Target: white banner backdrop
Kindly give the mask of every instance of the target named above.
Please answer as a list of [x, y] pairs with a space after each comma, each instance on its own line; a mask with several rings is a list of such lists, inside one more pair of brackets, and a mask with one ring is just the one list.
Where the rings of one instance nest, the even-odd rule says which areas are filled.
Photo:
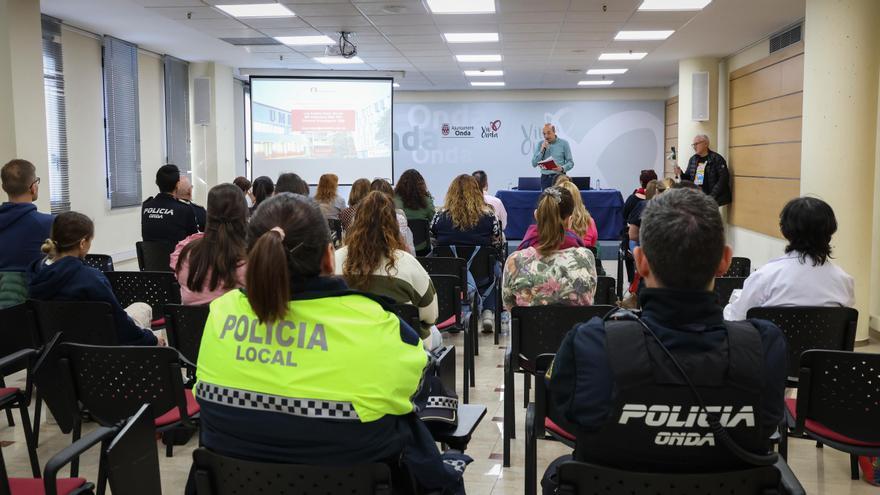
[[570, 175], [591, 177], [593, 187], [620, 189], [626, 197], [638, 184], [639, 171], [653, 168], [662, 178], [664, 135], [664, 101], [620, 100], [616, 101], [572, 101], [395, 103], [393, 111], [393, 127], [394, 171], [397, 178], [406, 169], [415, 168], [423, 174], [437, 202], [442, 202], [447, 186], [456, 175], [482, 169], [489, 175], [490, 192], [515, 186], [520, 176], [538, 176], [538, 171], [530, 165], [534, 150], [543, 139], [541, 132], [544, 122], [555, 124], [558, 135], [570, 143], [574, 164]]

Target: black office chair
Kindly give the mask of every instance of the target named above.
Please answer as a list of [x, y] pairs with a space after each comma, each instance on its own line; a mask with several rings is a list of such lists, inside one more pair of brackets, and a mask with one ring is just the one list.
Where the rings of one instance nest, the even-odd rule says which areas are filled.
[[614, 278], [606, 276], [598, 276], [597, 281], [596, 290], [593, 303], [597, 305], [614, 305], [617, 303], [616, 282]]
[[89, 266], [97, 269], [103, 272], [110, 272], [114, 271], [114, 264], [111, 256], [103, 254], [87, 254], [83, 259], [84, 263]]
[[332, 218], [327, 220], [331, 235], [331, 241], [336, 248], [341, 247], [343, 240], [343, 231], [342, 224], [341, 220]]
[[781, 329], [787, 340], [788, 358], [787, 387], [798, 387], [798, 379], [801, 367], [800, 362], [802, 353], [814, 349], [853, 351], [859, 311], [852, 308], [834, 307], [760, 307], [750, 309], [747, 313], [747, 318], [757, 318], [771, 321]]
[[[501, 328], [501, 313], [503, 309], [501, 298], [501, 277], [496, 277], [495, 268], [496, 264], [504, 262], [503, 258], [492, 246], [451, 246], [435, 246], [433, 256], [444, 257], [457, 257], [465, 260], [472, 278], [477, 285], [476, 290], [481, 301], [483, 294], [489, 291], [489, 287], [495, 287], [495, 301], [494, 344], [498, 345]], [[476, 313], [475, 318], [479, 326], [480, 313]], [[484, 306], [481, 304], [481, 311]]]
[[153, 317], [152, 325], [154, 330], [164, 327], [164, 308], [166, 304], [179, 304], [181, 300], [180, 289], [174, 274], [170, 272], [152, 271], [131, 272], [125, 271], [113, 271], [105, 274], [120, 304], [124, 307], [136, 302], [146, 303], [151, 306]]
[[727, 272], [722, 276], [727, 277], [748, 277], [751, 271], [751, 262], [749, 258], [741, 257], [732, 257], [731, 264]]
[[726, 276], [715, 278], [715, 291], [717, 296], [718, 304], [723, 307], [727, 305], [734, 290], [741, 289], [743, 288], [746, 277], [736, 277]]
[[177, 350], [180, 354], [190, 379], [186, 386], [191, 386], [194, 381], [200, 346], [205, 324], [209, 314], [209, 306], [205, 305], [193, 306], [174, 304], [167, 304], [164, 308], [164, 313], [166, 334], [169, 346]]
[[421, 322], [419, 314], [419, 308], [414, 305], [413, 304], [397, 304], [393, 305], [392, 310], [400, 319], [408, 324], [418, 333], [421, 327]]
[[392, 481], [389, 466], [382, 464], [366, 464], [349, 466], [296, 465], [242, 460], [224, 456], [213, 452], [205, 448], [198, 448], [193, 453], [196, 486], [198, 495], [249, 495], [257, 493], [295, 493], [301, 495], [351, 494], [356, 495], [392, 495]]
[[417, 256], [423, 257], [428, 256], [431, 252], [430, 229], [429, 221], [424, 219], [408, 219], [407, 222], [410, 229], [413, 235], [413, 241], [416, 251]]
[[[431, 279], [438, 297], [438, 329], [442, 331], [456, 330], [464, 333], [463, 388], [462, 399], [464, 403], [469, 403], [469, 388], [475, 386], [475, 378], [473, 370], [475, 363], [473, 352], [473, 313], [467, 316], [462, 314], [462, 295], [465, 291], [459, 277], [453, 275], [431, 274]], [[446, 326], [447, 321], [450, 325]]]
[[[556, 353], [564, 337], [575, 325], [586, 322], [595, 317], [602, 317], [615, 307], [608, 305], [594, 305], [592, 306], [549, 306], [515, 307], [511, 310], [511, 325], [510, 344], [505, 352], [504, 371], [503, 465], [507, 468], [510, 464], [510, 439], [515, 437], [515, 422], [514, 373], [523, 372], [524, 392], [524, 406], [528, 405], [531, 376], [542, 377], [534, 366], [539, 355]], [[536, 382], [542, 381], [539, 377]]]
[[15, 328], [10, 324], [19, 321], [25, 321], [29, 316], [25, 304], [0, 310], [0, 330], [0, 368], [4, 381], [8, 373], [25, 370], [25, 384], [23, 388], [2, 386], [0, 390], [0, 409], [5, 411], [12, 427], [12, 409], [18, 409], [21, 419], [21, 423], [33, 476], [38, 478], [40, 474], [40, 467], [37, 452], [37, 442], [34, 434], [28, 409], [33, 388], [31, 371], [39, 354], [35, 348], [37, 343], [33, 341], [33, 334], [29, 332], [27, 328]]
[[136, 252], [140, 271], [163, 271], [168, 272], [172, 271], [170, 264], [170, 256], [176, 247], [173, 243], [157, 241], [138, 241], [136, 244]]

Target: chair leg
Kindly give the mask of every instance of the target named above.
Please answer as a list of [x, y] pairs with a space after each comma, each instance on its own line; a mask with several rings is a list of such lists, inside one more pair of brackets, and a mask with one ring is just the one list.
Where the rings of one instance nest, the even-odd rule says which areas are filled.
[[523, 374], [524, 380], [524, 399], [523, 408], [527, 408], [529, 403], [531, 384], [531, 374], [527, 372]]
[[534, 427], [535, 415], [534, 405], [530, 405], [527, 410], [526, 416], [525, 452], [524, 495], [536, 495], [537, 456], [536, 447], [537, 439]]
[[175, 435], [175, 429], [173, 428], [166, 431], [162, 433], [163, 440], [166, 444], [166, 457], [173, 457], [173, 450]]
[[99, 454], [99, 458], [98, 475], [96, 485], [96, 495], [104, 495], [106, 492], [107, 479], [106, 464], [105, 446], [103, 442], [101, 444], [101, 453]]
[[35, 407], [33, 425], [34, 439], [35, 445], [39, 446], [40, 423], [41, 419], [42, 405], [42, 401], [41, 396], [39, 391], [35, 391]]
[[40, 478], [41, 474], [41, 469], [37, 454], [36, 445], [31, 427], [31, 424], [28, 410], [26, 405], [22, 402], [19, 407], [21, 418], [23, 428], [33, 475], [34, 478]]
[[778, 448], [779, 454], [782, 459], [787, 461], [788, 447], [788, 430], [787, 426], [783, 420], [779, 427], [780, 438]]
[[860, 480], [860, 474], [858, 460], [858, 456], [854, 455], [855, 454], [850, 454], [851, 480]]
[[503, 441], [503, 467], [510, 467], [510, 448], [511, 438], [514, 438], [515, 430], [515, 414], [513, 404], [513, 386], [514, 379], [512, 371], [509, 366], [505, 366], [504, 381], [503, 428], [502, 427]]
[[816, 448], [822, 449], [824, 446], [821, 442], [817, 441], [816, 444]]
[[10, 427], [14, 427], [15, 425], [14, 417], [12, 413], [11, 409], [6, 409], [7, 422]]
[[[72, 443], [76, 442], [80, 438], [81, 434], [81, 420], [77, 412], [74, 419], [74, 423], [72, 431]], [[71, 477], [74, 478], [78, 477], [79, 463], [79, 456], [75, 456], [71, 461], [70, 466]]]
[[462, 366], [463, 373], [462, 374], [462, 385], [463, 389], [462, 394], [463, 403], [468, 404], [469, 402], [469, 381], [470, 367], [472, 362], [470, 358], [471, 346], [470, 336], [468, 335], [470, 331], [470, 322], [465, 326], [464, 344]]
[[[479, 353], [479, 336], [480, 332], [478, 327], [471, 333], [473, 340], [473, 348], [474, 350], [473, 355], [478, 357]], [[482, 324], [481, 323], [478, 319], [478, 325]]]

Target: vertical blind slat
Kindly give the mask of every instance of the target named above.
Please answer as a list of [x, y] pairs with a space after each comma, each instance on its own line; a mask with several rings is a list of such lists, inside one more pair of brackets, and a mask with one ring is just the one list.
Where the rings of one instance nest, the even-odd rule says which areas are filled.
[[49, 16], [42, 16], [42, 41], [44, 92], [46, 107], [46, 115], [49, 173], [49, 191], [51, 212], [55, 214], [70, 210], [69, 175], [69, 165], [67, 145], [67, 129], [61, 34], [61, 22]]
[[137, 46], [110, 36], [103, 36], [103, 77], [104, 81], [107, 185], [111, 208], [134, 206], [141, 204], [141, 177], [139, 119]]
[[183, 172], [188, 173], [191, 169], [190, 145], [189, 108], [188, 100], [189, 94], [189, 78], [187, 62], [168, 55], [163, 55], [165, 101], [166, 139], [166, 162], [175, 164]]

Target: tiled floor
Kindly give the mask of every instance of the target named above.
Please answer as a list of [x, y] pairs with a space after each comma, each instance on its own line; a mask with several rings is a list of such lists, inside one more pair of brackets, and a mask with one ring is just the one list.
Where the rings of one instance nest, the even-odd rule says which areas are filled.
[[[517, 376], [517, 393], [516, 426], [519, 437], [512, 442], [512, 467], [503, 469], [501, 465], [501, 454], [502, 378], [503, 347], [507, 340], [502, 336], [501, 346], [492, 345], [492, 335], [480, 335], [480, 354], [476, 359], [476, 388], [472, 389], [470, 399], [472, 403], [484, 404], [489, 408], [486, 417], [476, 431], [467, 453], [475, 459], [466, 472], [466, 485], [468, 493], [478, 495], [523, 494], [523, 454], [524, 410], [522, 406], [522, 378]], [[850, 480], [848, 456], [830, 448], [816, 449], [814, 442], [796, 439], [790, 441], [790, 464], [809, 494], [878, 494], [878, 489], [863, 482]], [[196, 443], [193, 439], [188, 445], [176, 448], [174, 458], [165, 458], [160, 447], [160, 459], [163, 494], [181, 494], [190, 465], [191, 453]], [[2, 449], [10, 476], [27, 476], [30, 472], [21, 427], [7, 427], [5, 419], [0, 419], [0, 442], [14, 442]], [[55, 425], [43, 423], [39, 453], [42, 464], [69, 443], [69, 437], [62, 435]], [[539, 478], [547, 464], [558, 456], [568, 452], [560, 443], [541, 440], [538, 445]], [[96, 479], [97, 451], [93, 450], [83, 458], [81, 473], [90, 479]], [[875, 343], [857, 350], [868, 352], [880, 352], [880, 344]], [[462, 338], [459, 334], [451, 339], [459, 351], [462, 347]], [[19, 385], [14, 378], [9, 384]], [[461, 363], [463, 358], [459, 355], [456, 362]], [[94, 426], [86, 425], [85, 432]]]

